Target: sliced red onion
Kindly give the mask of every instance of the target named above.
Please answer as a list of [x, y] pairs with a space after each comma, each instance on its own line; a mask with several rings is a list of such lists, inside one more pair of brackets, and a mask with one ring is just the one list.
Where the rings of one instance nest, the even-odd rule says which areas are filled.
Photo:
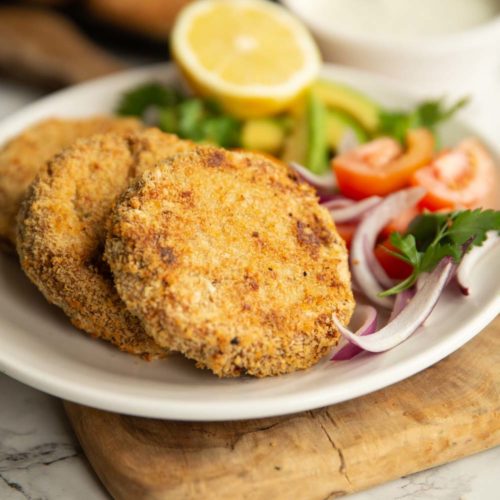
[[381, 230], [400, 213], [414, 206], [425, 195], [425, 189], [418, 187], [398, 191], [389, 195], [364, 216], [356, 230], [351, 245], [351, 251], [350, 255], [352, 272], [356, 280], [366, 297], [375, 303], [388, 308], [392, 307], [393, 299], [386, 297], [379, 297], [379, 293], [384, 290], [372, 272], [370, 264], [370, 257], [367, 257], [367, 253], [371, 254], [375, 245], [377, 237]]
[[358, 336], [342, 325], [338, 319], [333, 314], [333, 322], [343, 336], [356, 345], [369, 352], [381, 352], [386, 351], [400, 344], [415, 332], [432, 312], [448, 280], [456, 268], [450, 257], [446, 257], [441, 260], [433, 271], [423, 278], [423, 282], [421, 287], [408, 304], [391, 322], [370, 336]]
[[[369, 335], [375, 332], [377, 327], [377, 313], [374, 307], [366, 305], [358, 305], [355, 310], [349, 326], [358, 324], [362, 322], [358, 329], [356, 330], [355, 334], [359, 336]], [[347, 343], [347, 344], [337, 351], [331, 359], [333, 361], [349, 360], [364, 350], [350, 342]]]
[[[369, 210], [373, 208], [381, 202], [382, 198], [378, 196], [373, 196], [355, 203], [348, 206], [336, 208], [329, 208], [330, 213], [333, 219], [337, 223], [343, 223], [359, 219]], [[326, 203], [322, 206], [328, 207]]]
[[364, 250], [368, 265], [373, 275], [381, 286], [385, 289], [392, 288], [395, 284], [395, 280], [389, 277], [384, 268], [380, 264], [373, 251], [373, 247], [371, 247], [367, 239], [365, 237], [364, 242]]
[[476, 264], [483, 256], [500, 243], [500, 237], [496, 231], [488, 231], [486, 239], [481, 246], [474, 246], [464, 255], [457, 269], [456, 278], [461, 291], [465, 295], [469, 295], [470, 274]]
[[360, 294], [362, 293], [361, 290], [354, 279], [351, 279], [351, 288], [353, 292], [360, 293]]
[[348, 203], [346, 202], [354, 203], [354, 200], [350, 199], [343, 195], [338, 192], [330, 192], [332, 193], [327, 193], [321, 196], [320, 197], [320, 204], [323, 204], [331, 201], [338, 200], [342, 202], [343, 203]]
[[289, 165], [308, 183], [315, 188], [319, 196], [324, 196], [333, 193], [337, 190], [337, 184], [336, 179], [332, 171], [330, 169], [325, 175], [316, 175], [307, 168], [295, 162], [290, 162]]
[[394, 305], [389, 318], [388, 322], [391, 322], [409, 303], [415, 294], [415, 288], [404, 290], [397, 294], [395, 298]]
[[329, 210], [333, 210], [348, 207], [354, 205], [355, 201], [340, 195], [335, 197], [328, 197], [331, 199], [325, 200], [320, 200], [320, 204]]

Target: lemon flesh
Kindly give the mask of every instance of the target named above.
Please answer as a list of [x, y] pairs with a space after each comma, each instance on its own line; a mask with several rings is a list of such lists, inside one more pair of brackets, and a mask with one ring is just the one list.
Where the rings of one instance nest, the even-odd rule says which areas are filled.
[[320, 65], [319, 51], [307, 30], [282, 7], [260, 0], [201, 0], [190, 5], [180, 13], [172, 34], [172, 53], [184, 75], [197, 92], [218, 99], [226, 110], [243, 118], [262, 116], [282, 111], [289, 107], [317, 76]]

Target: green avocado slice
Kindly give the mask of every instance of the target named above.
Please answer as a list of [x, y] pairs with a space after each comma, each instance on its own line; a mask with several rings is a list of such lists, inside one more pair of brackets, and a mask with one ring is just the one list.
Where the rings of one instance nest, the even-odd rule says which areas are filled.
[[359, 143], [367, 142], [369, 137], [367, 133], [359, 123], [351, 116], [342, 111], [331, 108], [326, 111], [326, 135], [328, 146], [333, 150], [338, 151], [339, 146], [344, 136], [348, 130], [351, 130]]
[[327, 112], [325, 106], [319, 98], [312, 92], [308, 96], [307, 106], [308, 140], [306, 162], [306, 166], [314, 173], [320, 175], [324, 173], [328, 170], [328, 144], [326, 132], [326, 124]]
[[330, 81], [320, 80], [313, 85], [313, 93], [329, 108], [335, 108], [344, 112], [350, 115], [367, 131], [371, 133], [375, 132], [379, 125], [380, 106], [365, 95], [360, 92], [340, 83]]

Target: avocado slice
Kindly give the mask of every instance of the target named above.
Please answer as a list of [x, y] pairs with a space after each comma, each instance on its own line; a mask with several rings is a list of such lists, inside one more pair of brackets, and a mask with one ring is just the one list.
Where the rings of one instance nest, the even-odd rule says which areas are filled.
[[282, 159], [287, 162], [296, 162], [305, 166], [314, 173], [320, 175], [324, 173], [328, 170], [328, 155], [329, 145], [327, 139], [326, 125], [327, 111], [325, 106], [317, 96], [313, 93], [309, 92], [306, 98], [303, 113], [295, 116], [295, 122], [291, 133], [286, 139]]
[[326, 131], [326, 122], [327, 112], [324, 104], [315, 93], [310, 92], [308, 96], [307, 107], [308, 139], [306, 162], [306, 166], [315, 174], [324, 174], [328, 169], [328, 145]]
[[351, 115], [339, 110], [331, 108], [326, 111], [326, 135], [328, 146], [336, 152], [345, 134], [350, 129], [354, 134], [359, 143], [367, 142], [369, 137], [367, 133], [363, 128]]
[[365, 95], [343, 84], [331, 81], [319, 80], [313, 86], [313, 93], [329, 108], [336, 108], [350, 115], [358, 121], [364, 129], [371, 133], [375, 132], [379, 124], [379, 120], [380, 106]]

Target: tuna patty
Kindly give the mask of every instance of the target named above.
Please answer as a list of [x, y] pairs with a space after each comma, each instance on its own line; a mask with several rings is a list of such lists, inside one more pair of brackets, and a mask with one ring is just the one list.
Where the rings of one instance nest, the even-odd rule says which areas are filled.
[[27, 189], [38, 173], [49, 159], [79, 138], [87, 137], [95, 134], [111, 132], [127, 132], [139, 129], [142, 125], [137, 120], [130, 118], [117, 118], [99, 116], [90, 118], [74, 120], [60, 119], [49, 119], [38, 123], [32, 126], [3, 146], [0, 152], [0, 237], [6, 246], [15, 245], [16, 217], [23, 197]]
[[354, 308], [346, 249], [327, 211], [319, 205], [313, 190], [284, 165], [256, 154], [201, 147], [193, 151], [175, 156], [143, 174], [120, 198], [110, 218], [105, 257], [113, 273], [118, 292], [131, 312], [141, 319], [146, 330], [158, 344], [178, 351], [220, 376], [254, 375], [259, 377], [282, 374], [311, 367], [337, 343], [339, 335], [330, 319], [333, 312], [347, 324]]
[[159, 346], [145, 333], [139, 320], [129, 312], [115, 290], [111, 273], [102, 258], [106, 221], [115, 199], [128, 185], [132, 178], [166, 157], [192, 147], [190, 143], [154, 129], [129, 134], [106, 134], [80, 140], [50, 160], [30, 188], [19, 214], [17, 247], [23, 269], [49, 301], [61, 307], [75, 326], [94, 336], [110, 341], [124, 351], [149, 357], [165, 355], [165, 346]]

